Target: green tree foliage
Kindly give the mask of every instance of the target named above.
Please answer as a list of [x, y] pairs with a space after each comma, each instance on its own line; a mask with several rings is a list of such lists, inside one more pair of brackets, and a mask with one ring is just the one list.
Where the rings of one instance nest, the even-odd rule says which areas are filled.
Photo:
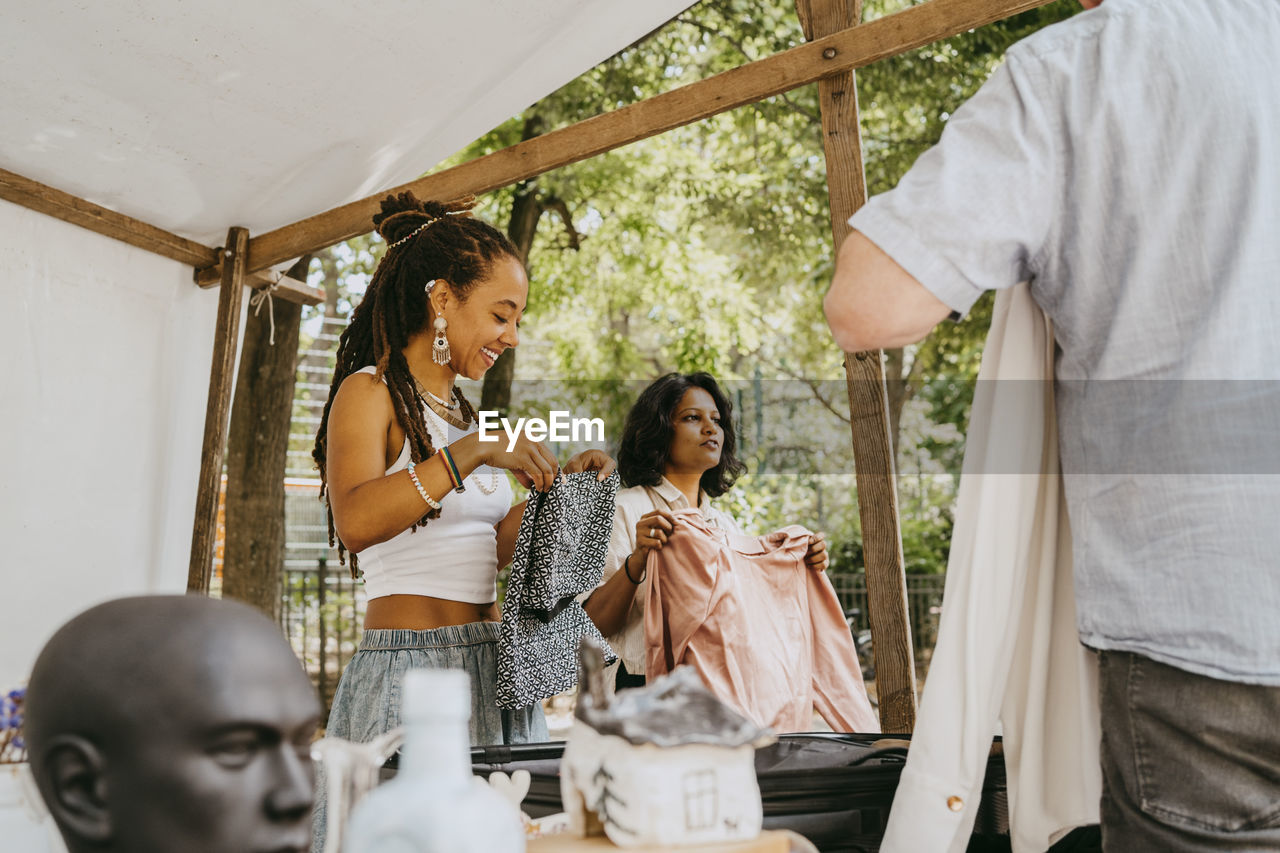
[[[816, 86], [808, 86], [544, 175], [520, 187], [563, 204], [572, 219], [572, 235], [560, 216], [541, 216], [529, 260], [532, 288], [516, 364], [512, 408], [517, 416], [561, 408], [604, 418], [614, 438], [639, 387], [665, 371], [707, 370], [726, 381], [739, 409], [741, 444], [752, 471], [722, 503], [757, 531], [795, 521], [828, 531], [839, 571], [860, 571], [860, 535], [853, 493], [842, 357], [832, 342], [820, 308], [834, 262]], [[443, 165], [466, 161], [517, 143], [532, 124], [552, 130], [796, 46], [804, 40], [791, 0], [705, 0], [473, 143]], [[886, 373], [905, 403], [898, 449], [903, 537], [909, 571], [941, 572], [945, 564], [955, 480], [977, 362], [991, 311], [987, 299], [961, 324], [945, 324], [921, 345], [889, 354]], [[857, 72], [867, 183], [872, 194], [890, 189], [920, 153], [938, 140], [950, 115], [982, 84], [1014, 41], [1079, 9], [1071, 0], [1059, 2], [868, 67]], [[488, 196], [478, 213], [505, 230], [511, 215], [514, 187]], [[866, 0], [865, 20], [913, 5], [902, 0]], [[365, 248], [355, 248], [348, 259], [364, 258]]]

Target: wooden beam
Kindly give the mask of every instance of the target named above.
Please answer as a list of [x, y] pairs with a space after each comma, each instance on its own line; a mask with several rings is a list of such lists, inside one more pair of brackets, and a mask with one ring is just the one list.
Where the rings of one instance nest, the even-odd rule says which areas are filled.
[[188, 592], [208, 594], [211, 582], [220, 488], [235, 368], [241, 309], [246, 277], [245, 265], [250, 234], [245, 228], [233, 227], [228, 232], [226, 247], [223, 251], [222, 278], [217, 315], [206, 415], [188, 579]]
[[[447, 199], [488, 192], [696, 121], [785, 92], [839, 72], [844, 72], [1046, 4], [1049, 0], [932, 0], [901, 12], [859, 25], [629, 106], [578, 123], [255, 237], [249, 248], [249, 271], [258, 271], [369, 232], [371, 220], [385, 194], [412, 191], [420, 198]], [[196, 279], [202, 283], [219, 281], [217, 270], [201, 270]]]
[[[253, 290], [270, 289], [273, 296], [295, 304], [306, 305], [316, 305], [325, 301], [324, 289], [313, 287], [305, 281], [286, 274], [276, 274], [268, 272], [254, 272], [246, 275], [245, 284]], [[200, 285], [207, 288], [212, 285]]]
[[[0, 168], [0, 198], [199, 269], [212, 269], [216, 275], [199, 284], [203, 287], [209, 288], [222, 284], [218, 250], [187, 239], [80, 198]], [[256, 289], [275, 285], [275, 297], [303, 305], [313, 305], [324, 301], [324, 292], [296, 279], [256, 271], [245, 280], [246, 285]]]
[[[908, 609], [887, 398], [879, 352], [846, 354], [845, 360], [849, 397], [858, 504], [863, 538], [863, 550], [881, 727], [883, 732], [902, 733], [913, 731], [916, 711], [914, 659]], [[851, 230], [847, 220], [867, 199], [860, 133], [857, 94], [853, 71], [844, 71], [819, 80], [818, 88], [829, 191], [829, 206], [836, 253]], [[855, 25], [861, 17], [861, 0], [797, 0], [797, 9], [807, 38], [819, 38]]]
[[256, 283], [261, 281], [262, 273], [255, 273], [250, 278], [249, 284], [253, 287], [264, 287], [273, 288], [272, 292], [275, 297], [283, 300], [301, 305], [316, 305], [324, 302], [325, 296], [324, 289], [313, 287], [305, 281], [286, 275], [277, 278], [269, 276], [266, 282]]
[[64, 192], [0, 168], [0, 198], [197, 268], [207, 267], [220, 261], [216, 250]]

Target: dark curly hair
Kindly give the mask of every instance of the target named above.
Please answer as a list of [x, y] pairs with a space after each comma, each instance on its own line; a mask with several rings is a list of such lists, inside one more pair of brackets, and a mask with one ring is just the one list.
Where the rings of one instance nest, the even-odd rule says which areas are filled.
[[746, 470], [746, 466], [736, 457], [736, 431], [731, 403], [714, 378], [706, 372], [683, 374], [672, 372], [652, 382], [639, 396], [626, 417], [617, 457], [618, 471], [624, 486], [657, 486], [664, 475], [675, 431], [674, 418], [676, 406], [690, 388], [700, 388], [710, 394], [719, 411], [721, 427], [724, 433], [719, 465], [702, 473], [700, 488], [713, 498], [723, 495]]
[[[491, 270], [495, 261], [507, 256], [519, 260], [519, 254], [508, 238], [493, 226], [469, 215], [475, 201], [471, 196], [454, 202], [419, 201], [411, 192], [388, 196], [381, 202], [381, 212], [373, 216], [373, 224], [388, 246], [361, 300], [339, 340], [335, 370], [313, 452], [321, 477], [321, 499], [326, 498], [327, 426], [331, 403], [344, 379], [361, 368], [375, 365], [375, 378], [385, 378], [397, 422], [409, 439], [412, 462], [422, 462], [435, 452], [422, 413], [424, 402], [403, 353], [411, 335], [428, 327], [429, 315], [424, 285], [432, 279], [444, 279], [462, 301]], [[341, 562], [348, 553], [336, 532], [331, 506], [328, 510], [329, 545], [337, 545]], [[475, 419], [475, 410], [457, 389], [464, 416]], [[439, 516], [439, 510], [430, 509], [413, 527]], [[352, 575], [358, 575], [357, 555], [350, 554]]]

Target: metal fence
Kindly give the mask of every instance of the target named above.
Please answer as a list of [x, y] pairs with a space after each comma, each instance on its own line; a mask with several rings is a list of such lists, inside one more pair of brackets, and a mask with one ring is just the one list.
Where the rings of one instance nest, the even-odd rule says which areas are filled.
[[324, 505], [318, 500], [319, 488], [315, 481], [289, 480], [286, 484], [286, 556], [282, 579], [282, 626], [292, 646], [316, 684], [327, 709], [343, 668], [354, 653], [360, 638], [365, 602], [363, 585], [352, 579], [349, 566], [339, 564], [337, 552], [327, 545], [328, 528]]
[[[943, 589], [945, 575], [906, 575], [906, 591], [913, 646], [918, 665], [929, 656], [936, 640], [941, 610]], [[852, 626], [855, 631], [869, 628], [868, 617], [867, 593], [864, 575], [844, 575], [830, 577], [846, 614], [852, 610], [858, 611]]]

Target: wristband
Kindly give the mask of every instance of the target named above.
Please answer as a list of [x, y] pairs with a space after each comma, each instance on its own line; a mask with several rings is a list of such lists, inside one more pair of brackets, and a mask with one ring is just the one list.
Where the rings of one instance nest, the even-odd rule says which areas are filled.
[[629, 567], [629, 562], [630, 558], [635, 553], [634, 551], [624, 559], [623, 566], [624, 571], [628, 580], [638, 587], [647, 577], [647, 561], [638, 580], [632, 577]]
[[460, 493], [465, 491], [465, 485], [458, 469], [447, 447], [442, 447], [437, 451], [437, 455], [441, 458], [455, 491]]

